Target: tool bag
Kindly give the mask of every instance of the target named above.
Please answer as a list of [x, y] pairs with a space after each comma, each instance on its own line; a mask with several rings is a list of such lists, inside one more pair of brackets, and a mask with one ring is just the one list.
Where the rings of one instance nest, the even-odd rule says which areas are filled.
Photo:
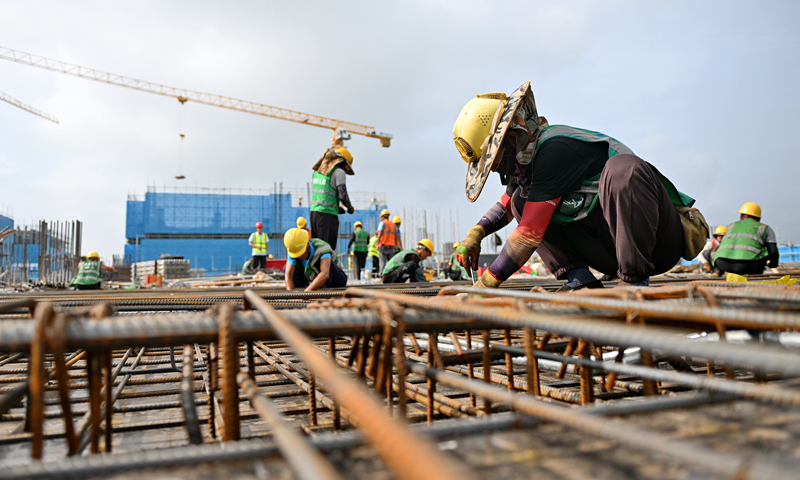
[[710, 235], [710, 229], [702, 213], [696, 208], [686, 206], [676, 205], [680, 218], [683, 231], [684, 241], [684, 253], [682, 258], [690, 261], [697, 257], [704, 247]]

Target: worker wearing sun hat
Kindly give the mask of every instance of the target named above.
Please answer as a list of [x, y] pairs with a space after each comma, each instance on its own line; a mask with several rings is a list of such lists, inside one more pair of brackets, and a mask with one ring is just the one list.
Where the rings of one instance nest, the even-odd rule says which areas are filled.
[[419, 264], [433, 254], [434, 245], [431, 240], [425, 238], [417, 242], [416, 249], [408, 249], [400, 251], [388, 261], [382, 273], [382, 283], [403, 283], [407, 281], [416, 282], [423, 282], [427, 280]]
[[[683, 228], [677, 208], [690, 208], [694, 199], [681, 193], [651, 165], [635, 155], [626, 145], [604, 134], [562, 125], [549, 125], [546, 119], [538, 115], [530, 84], [526, 82], [510, 95], [499, 93], [480, 95], [468, 102], [458, 115], [453, 132], [457, 150], [467, 164], [466, 195], [470, 203], [477, 200], [490, 172], [497, 171], [507, 191], [470, 231], [456, 250], [458, 260], [469, 271], [477, 268], [481, 240], [516, 219], [518, 223], [500, 254], [476, 284], [480, 287], [496, 287], [516, 271], [537, 251], [547, 267], [557, 278], [567, 280], [564, 289], [601, 286], [588, 267], [622, 278], [624, 284], [647, 285], [651, 276], [671, 269], [685, 253]], [[699, 252], [690, 252], [692, 259]]]
[[355, 211], [348, 194], [346, 186], [346, 175], [355, 175], [352, 167], [353, 157], [349, 151], [343, 146], [333, 146], [328, 149], [312, 168], [314, 172], [312, 180], [312, 194], [310, 210], [311, 236], [322, 240], [329, 244], [334, 251], [337, 247], [339, 220], [338, 215], [346, 211], [351, 214]]
[[72, 281], [70, 285], [75, 287], [78, 290], [90, 290], [102, 288], [102, 278], [100, 272], [102, 270], [116, 273], [116, 269], [112, 266], [105, 266], [99, 258], [99, 254], [95, 251], [90, 251], [87, 255], [85, 260], [79, 265], [78, 273]]
[[333, 288], [346, 286], [347, 280], [345, 273], [341, 269], [336, 254], [327, 243], [319, 239], [309, 238], [305, 229], [293, 228], [287, 231], [284, 236], [284, 243], [288, 256], [285, 272], [285, 286], [287, 290], [292, 290], [297, 287], [305, 287], [305, 291], [312, 291], [321, 288]]

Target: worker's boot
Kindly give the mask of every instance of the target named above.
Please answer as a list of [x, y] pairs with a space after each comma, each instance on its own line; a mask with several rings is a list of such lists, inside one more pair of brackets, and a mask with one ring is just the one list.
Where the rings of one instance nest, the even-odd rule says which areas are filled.
[[597, 280], [588, 268], [584, 267], [582, 268], [578, 268], [568, 271], [566, 274], [568, 280], [566, 284], [555, 291], [560, 292], [578, 290], [585, 288], [602, 288], [604, 287], [601, 281]]

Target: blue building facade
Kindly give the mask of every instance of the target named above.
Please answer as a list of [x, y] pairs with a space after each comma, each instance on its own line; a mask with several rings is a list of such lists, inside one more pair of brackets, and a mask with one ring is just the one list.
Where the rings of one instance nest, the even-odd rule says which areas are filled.
[[[287, 258], [282, 236], [287, 229], [295, 227], [297, 218], [301, 216], [309, 220], [309, 209], [288, 193], [261, 194], [251, 191], [233, 193], [223, 189], [207, 189], [198, 192], [180, 191], [160, 191], [154, 187], [149, 187], [143, 199], [129, 197], [126, 210], [126, 234], [125, 257], [126, 263], [159, 259], [162, 254], [180, 256], [191, 261], [193, 268], [201, 268], [214, 275], [238, 273], [247, 259], [252, 258], [248, 240], [256, 222], [262, 222], [269, 237], [269, 252], [276, 258]], [[351, 214], [340, 215], [340, 226], [337, 253], [344, 254], [355, 222], [360, 220], [368, 231], [374, 232], [379, 221], [378, 212], [386, 205], [374, 203]]]

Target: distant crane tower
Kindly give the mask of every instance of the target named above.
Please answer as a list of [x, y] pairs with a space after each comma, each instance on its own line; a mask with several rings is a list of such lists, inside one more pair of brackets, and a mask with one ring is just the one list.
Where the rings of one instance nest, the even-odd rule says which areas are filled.
[[378, 139], [382, 147], [389, 147], [393, 136], [387, 133], [379, 132], [373, 127], [324, 117], [223, 96], [176, 88], [101, 71], [0, 47], [0, 58], [14, 62], [105, 83], [175, 98], [182, 103], [189, 101], [209, 105], [325, 128], [333, 130], [333, 145], [343, 145], [343, 140], [350, 140], [350, 133]]
[[57, 124], [59, 123], [57, 118], [47, 113], [41, 111], [31, 106], [26, 104], [11, 96], [3, 92], [0, 92], [0, 100], [1, 100], [12, 105], [48, 120]]

